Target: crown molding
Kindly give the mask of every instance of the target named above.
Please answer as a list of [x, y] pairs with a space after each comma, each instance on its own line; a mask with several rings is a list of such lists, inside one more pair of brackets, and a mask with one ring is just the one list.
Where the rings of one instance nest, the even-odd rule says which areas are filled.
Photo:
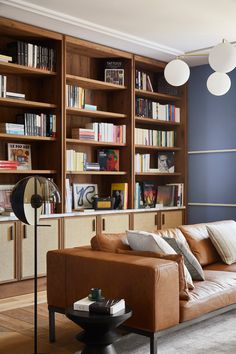
[[[1, 12], [3, 16], [8, 17], [39, 26], [43, 27], [47, 26], [47, 28], [58, 32], [75, 36], [92, 41], [97, 41], [99, 43], [119, 48], [120, 49], [131, 51], [138, 54], [147, 55], [156, 59], [170, 61], [173, 57], [183, 54], [183, 52], [171, 47], [165, 46], [156, 42], [146, 40], [142, 38], [135, 36], [103, 26], [72, 16], [40, 6], [21, 0], [0, 0]], [[44, 18], [43, 25], [42, 24], [42, 18]], [[45, 18], [47, 18], [47, 22], [45, 24]]]

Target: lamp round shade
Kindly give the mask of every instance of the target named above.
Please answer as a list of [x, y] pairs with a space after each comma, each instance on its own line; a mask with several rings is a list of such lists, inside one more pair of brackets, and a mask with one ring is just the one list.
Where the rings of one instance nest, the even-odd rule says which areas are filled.
[[209, 64], [213, 70], [217, 72], [226, 73], [232, 71], [236, 66], [236, 49], [231, 43], [227, 42], [224, 42], [219, 44], [212, 48], [209, 54]]
[[[35, 208], [32, 205], [32, 197], [35, 196], [35, 187], [37, 191], [37, 195], [42, 201], [42, 189], [39, 180], [35, 177], [27, 177], [18, 182], [15, 186], [12, 191], [11, 198], [11, 203], [13, 211], [17, 218], [26, 224], [34, 225], [35, 219]], [[36, 209], [37, 209], [37, 221], [38, 223], [42, 208], [42, 203], [39, 203], [39, 205]]]
[[216, 73], [212, 73], [208, 78], [207, 83], [207, 87], [211, 94], [212, 93], [214, 95], [219, 96], [223, 95], [227, 93], [231, 86], [231, 82], [230, 78], [227, 74], [223, 73], [215, 72]]
[[164, 75], [167, 82], [173, 86], [180, 86], [186, 83], [189, 78], [190, 74], [190, 70], [188, 65], [183, 61], [179, 59], [174, 59], [176, 60], [173, 60], [167, 64], [164, 70]]

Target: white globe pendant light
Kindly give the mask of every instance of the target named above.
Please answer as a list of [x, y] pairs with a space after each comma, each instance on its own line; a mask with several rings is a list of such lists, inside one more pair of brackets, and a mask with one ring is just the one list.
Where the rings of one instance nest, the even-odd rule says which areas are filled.
[[207, 83], [207, 87], [210, 93], [214, 95], [219, 96], [223, 95], [227, 93], [231, 86], [231, 82], [230, 78], [227, 74], [218, 72], [213, 72], [208, 78]]
[[218, 71], [216, 72], [226, 73], [232, 71], [236, 66], [236, 48], [230, 43], [226, 41], [225, 41], [221, 43], [212, 48], [209, 54], [209, 64], [213, 70]]
[[179, 59], [175, 59], [168, 63], [165, 68], [164, 73], [165, 78], [167, 82], [173, 86], [180, 86], [184, 84], [188, 81], [190, 73], [190, 70], [187, 64], [183, 61]]

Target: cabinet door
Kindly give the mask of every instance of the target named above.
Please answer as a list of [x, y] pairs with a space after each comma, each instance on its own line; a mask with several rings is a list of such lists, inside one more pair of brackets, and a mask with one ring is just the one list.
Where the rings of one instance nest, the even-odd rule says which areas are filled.
[[107, 215], [103, 215], [102, 218], [102, 233], [122, 233], [129, 229], [129, 215], [128, 213], [126, 214]]
[[[38, 262], [38, 276], [46, 275], [46, 255], [49, 250], [58, 249], [59, 245], [59, 233], [60, 229], [59, 225], [60, 219], [46, 219], [40, 221], [39, 225], [51, 225], [49, 226], [42, 226], [37, 228], [37, 232]], [[22, 258], [21, 262], [22, 268], [22, 278], [26, 278], [34, 276], [34, 226], [24, 225], [23, 224], [22, 250]]]
[[16, 234], [15, 230], [16, 228], [16, 224], [11, 222], [4, 222], [0, 224], [0, 234], [1, 238], [0, 249], [0, 282], [3, 282], [13, 280], [16, 278], [15, 269], [15, 238]]
[[178, 211], [169, 211], [161, 212], [161, 229], [172, 228], [178, 227], [178, 226], [182, 224], [183, 220], [183, 212], [180, 210], [176, 210]]
[[140, 213], [134, 213], [133, 216], [133, 229], [136, 230], [150, 231], [151, 232], [157, 229], [158, 227], [158, 216], [156, 212], [142, 212]]
[[80, 216], [82, 217], [65, 218], [64, 221], [64, 247], [66, 248], [83, 246], [88, 245], [90, 245], [90, 241], [92, 237], [96, 235], [96, 217], [94, 216]]

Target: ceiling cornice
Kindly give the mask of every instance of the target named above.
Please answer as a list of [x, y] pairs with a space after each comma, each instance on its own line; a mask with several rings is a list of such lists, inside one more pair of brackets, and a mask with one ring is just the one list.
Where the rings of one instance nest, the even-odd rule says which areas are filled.
[[[37, 20], [39, 20], [43, 17], [51, 20], [46, 23], [49, 29], [62, 33], [62, 28], [61, 24], [63, 23], [63, 33], [80, 37], [81, 38], [94, 41], [94, 34], [97, 38], [101, 44], [110, 45], [112, 40], [113, 46], [117, 46], [117, 48], [127, 50], [143, 55], [147, 55], [148, 52], [151, 56], [161, 60], [169, 60], [176, 56], [183, 54], [184, 53], [174, 48], [168, 47], [152, 41], [149, 41], [139, 37], [131, 35], [127, 33], [115, 30], [111, 28], [99, 25], [91, 22], [56, 11], [21, 0], [0, 0], [1, 10], [1, 14], [7, 17], [14, 18], [14, 14], [13, 9], [23, 12], [26, 16], [16, 18], [24, 22], [31, 23], [40, 26]], [[123, 45], [123, 48], [119, 48]]]

